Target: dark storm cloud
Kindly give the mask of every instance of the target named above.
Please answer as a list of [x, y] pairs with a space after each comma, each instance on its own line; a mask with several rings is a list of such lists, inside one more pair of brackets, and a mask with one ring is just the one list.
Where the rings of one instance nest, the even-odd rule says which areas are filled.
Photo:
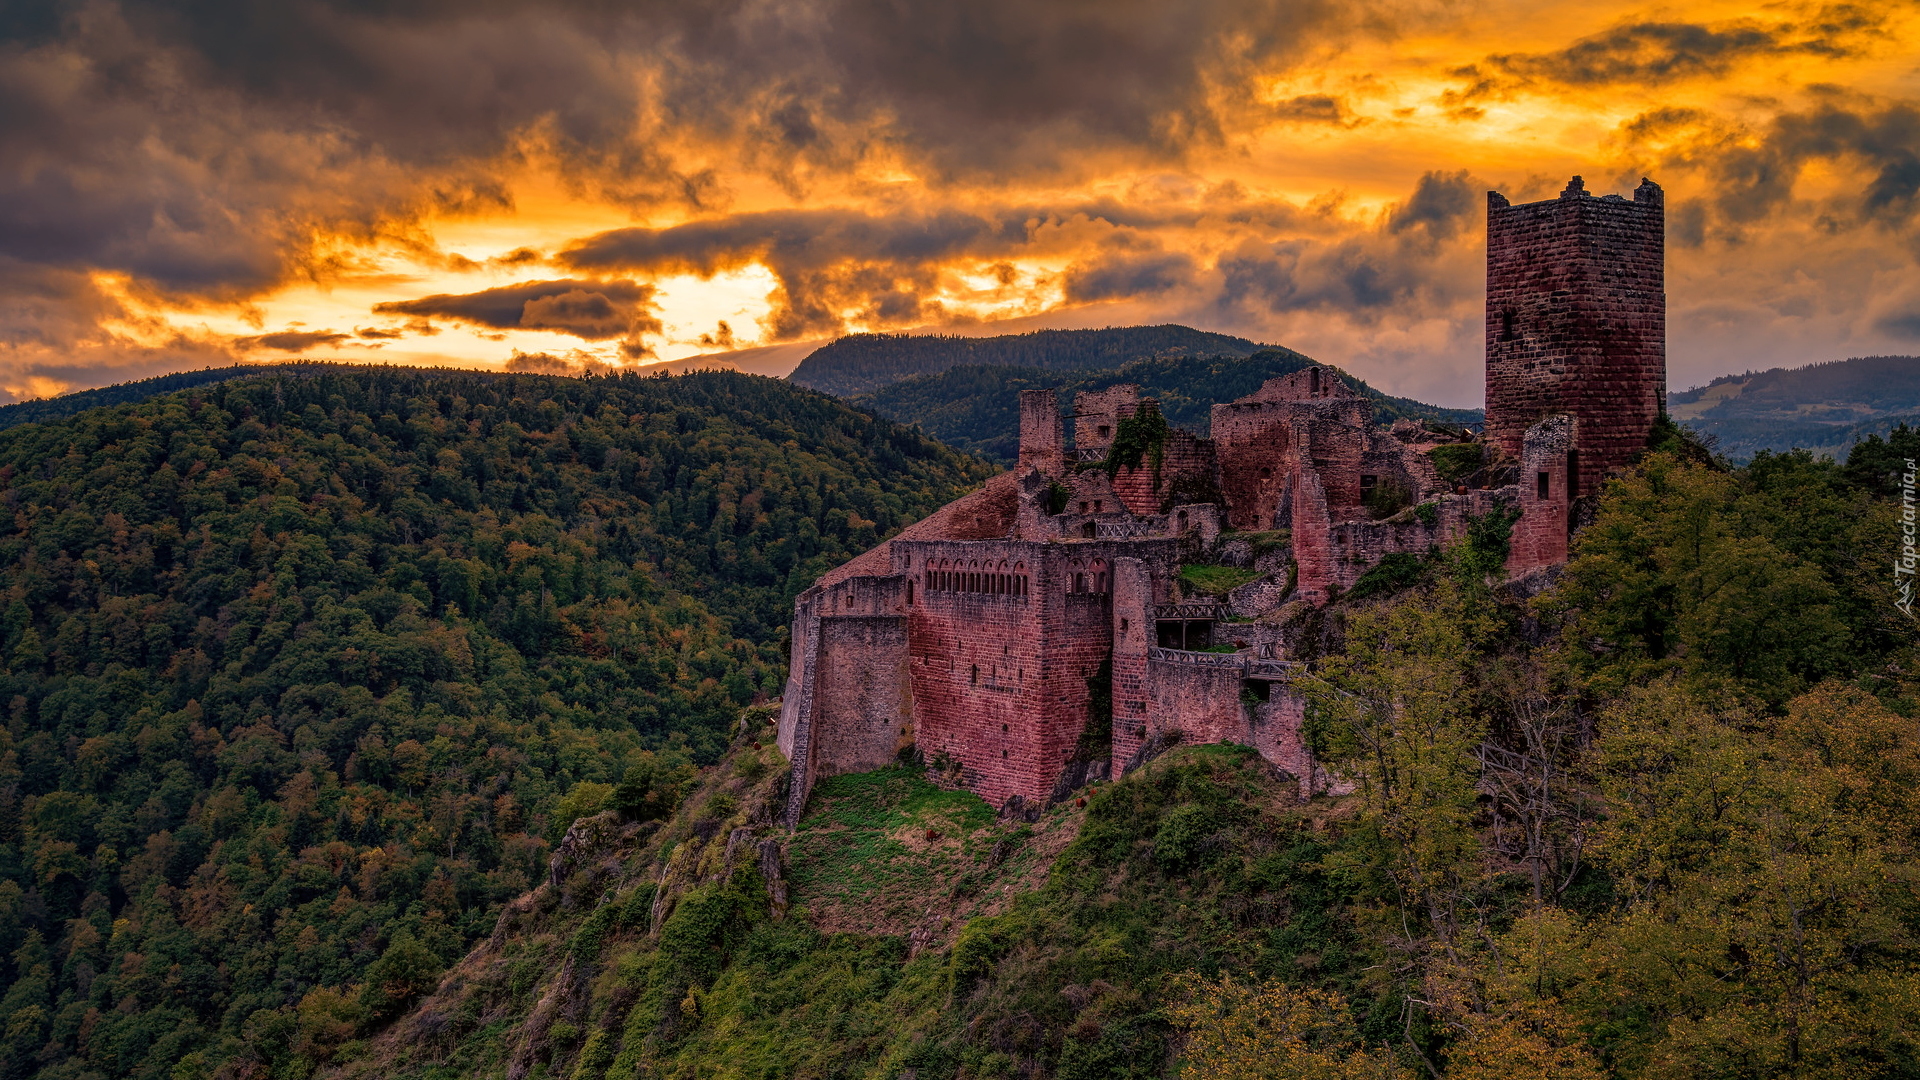
[[1920, 103], [1876, 100], [1816, 87], [1810, 109], [1778, 113], [1759, 129], [1749, 130], [1693, 109], [1664, 109], [1643, 114], [1624, 124], [1620, 132], [1630, 147], [1659, 146], [1647, 154], [1665, 166], [1698, 170], [1712, 178], [1711, 221], [1699, 227], [1730, 233], [1774, 217], [1793, 200], [1796, 182], [1808, 166], [1819, 161], [1840, 164], [1861, 180], [1820, 206], [1831, 228], [1865, 222], [1900, 232], [1911, 231], [1920, 196]]
[[[610, 231], [583, 240], [555, 255], [555, 261], [578, 270], [710, 275], [757, 260], [771, 270], [779, 281], [767, 325], [774, 338], [785, 339], [842, 331], [849, 308], [877, 321], [896, 322], [938, 316], [922, 299], [936, 288], [942, 264], [963, 258], [1000, 258], [1023, 250], [1029, 244], [1029, 227], [1063, 216], [1022, 206], [976, 211], [904, 207], [871, 212], [854, 209], [785, 210], [728, 215], [664, 229], [630, 228]], [[1091, 215], [1131, 223], [1142, 216], [1102, 205]], [[1075, 208], [1066, 214], [1088, 216], [1088, 208]]]
[[1312, 311], [1342, 314], [1362, 324], [1386, 317], [1410, 320], [1445, 311], [1479, 290], [1480, 234], [1471, 224], [1478, 220], [1488, 184], [1464, 171], [1425, 173], [1407, 200], [1389, 209], [1379, 228], [1324, 237], [1300, 236], [1244, 241], [1220, 255], [1214, 268], [1218, 281], [1215, 305], [1220, 312], [1285, 314]]
[[263, 349], [292, 353], [299, 353], [323, 346], [336, 346], [352, 340], [352, 335], [331, 331], [285, 331], [235, 339], [234, 346], [243, 351]]
[[1484, 185], [1473, 180], [1465, 169], [1450, 173], [1428, 172], [1422, 176], [1409, 200], [1391, 212], [1388, 221], [1388, 231], [1398, 234], [1421, 229], [1435, 240], [1444, 240], [1478, 221], [1484, 202]]
[[1080, 303], [1158, 295], [1195, 284], [1200, 267], [1191, 256], [1182, 252], [1156, 251], [1134, 252], [1124, 251], [1110, 253], [1072, 267], [1064, 274], [1063, 291], [1068, 301]]
[[1713, 24], [1672, 21], [1627, 22], [1552, 52], [1495, 54], [1481, 63], [1457, 69], [1454, 74], [1469, 81], [1466, 87], [1445, 94], [1446, 103], [1458, 105], [1480, 98], [1497, 96], [1530, 84], [1555, 84], [1565, 87], [1596, 87], [1627, 84], [1658, 85], [1685, 79], [1723, 76], [1755, 60], [1796, 56], [1836, 59], [1857, 55], [1879, 32], [1882, 19], [1865, 8], [1845, 4], [1829, 6], [1800, 23], [1763, 23], [1752, 19]]
[[1339, 99], [1325, 95], [1302, 95], [1278, 103], [1271, 107], [1271, 114], [1274, 118], [1299, 122], [1313, 122], [1337, 124], [1349, 123], [1350, 119], [1347, 108]]
[[[292, 279], [334, 275], [339, 242], [407, 236], [421, 213], [486, 213], [509, 203], [500, 168], [526, 159], [557, 164], [577, 192], [637, 206], [672, 204], [708, 213], [729, 199], [725, 178], [703, 162], [716, 154], [802, 193], [814, 176], [841, 175], [872, 153], [903, 162], [933, 185], [1069, 177], [1095, 159], [1173, 160], [1267, 115], [1252, 98], [1250, 74], [1282, 65], [1328, 21], [1330, 0], [1078, 0], [903, 4], [888, 0], [485, 0], [396, 0], [21, 0], [0, 11], [0, 255], [49, 275], [99, 270], [130, 277], [134, 291], [169, 302], [244, 300]], [[591, 295], [545, 304], [536, 316], [569, 331], [607, 324]], [[874, 311], [909, 311], [909, 289], [868, 281]], [[1339, 106], [1304, 97], [1286, 106], [1304, 120], [1334, 118]], [[696, 266], [724, 257], [693, 247], [682, 258]], [[893, 266], [915, 257], [904, 247], [877, 258]], [[683, 163], [672, 147], [695, 146], [703, 160]]]
[[447, 318], [496, 329], [544, 329], [567, 333], [588, 340], [603, 340], [659, 331], [661, 325], [651, 312], [655, 287], [630, 281], [596, 281], [563, 279], [515, 284], [466, 294], [438, 294], [410, 301], [379, 303], [373, 309], [375, 313]]

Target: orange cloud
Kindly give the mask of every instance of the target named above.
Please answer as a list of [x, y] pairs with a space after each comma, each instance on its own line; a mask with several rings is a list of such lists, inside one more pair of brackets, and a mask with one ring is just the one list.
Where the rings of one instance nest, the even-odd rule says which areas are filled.
[[1539, 198], [1579, 171], [1602, 190], [1654, 175], [1669, 189], [1675, 382], [1732, 368], [1910, 349], [1920, 340], [1920, 80], [1908, 61], [1920, 30], [1910, 7], [1701, 4], [1625, 11], [1501, 0], [1467, 10], [1301, 0], [1077, 0], [904, 7], [868, 0], [604, 4], [515, 0], [470, 9], [406, 3], [375, 11], [331, 0], [276, 8], [270, 19], [185, 20], [158, 0], [103, 0], [0, 30], [0, 159], [33, 165], [0, 173], [0, 393], [17, 395], [261, 351], [489, 364], [622, 364], [671, 347], [718, 349], [868, 330], [1180, 321], [1293, 345], [1399, 391], [1466, 405], [1478, 394], [1480, 207], [1485, 187]]

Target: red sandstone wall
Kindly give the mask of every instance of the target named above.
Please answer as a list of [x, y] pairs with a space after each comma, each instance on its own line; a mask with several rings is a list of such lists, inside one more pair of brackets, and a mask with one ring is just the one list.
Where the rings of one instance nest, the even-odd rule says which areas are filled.
[[1074, 447], [1081, 449], [1103, 449], [1111, 444], [1120, 420], [1134, 415], [1140, 403], [1139, 388], [1136, 384], [1119, 384], [1100, 391], [1083, 391], [1076, 394], [1074, 401]]
[[1064, 461], [1064, 428], [1056, 393], [1051, 389], [1021, 390], [1020, 404], [1019, 465], [1036, 467], [1047, 473], [1059, 473]]
[[1579, 490], [1593, 491], [1610, 469], [1623, 466], [1643, 447], [1665, 397], [1664, 205], [1661, 190], [1648, 180], [1629, 201], [1614, 197], [1592, 198], [1573, 185], [1558, 199], [1512, 207], [1497, 193], [1489, 193], [1486, 331], [1487, 433], [1510, 454], [1518, 457], [1526, 428], [1548, 414], [1567, 413], [1580, 417]]
[[1137, 751], [1145, 735], [1151, 712], [1146, 688], [1148, 651], [1154, 631], [1151, 608], [1158, 598], [1147, 563], [1135, 558], [1114, 559], [1113, 628], [1113, 711], [1111, 777], [1118, 778]]
[[1179, 428], [1169, 432], [1157, 470], [1150, 459], [1144, 459], [1138, 468], [1119, 468], [1112, 481], [1113, 489], [1131, 512], [1137, 515], [1148, 516], [1159, 514], [1183, 477], [1211, 484], [1214, 477], [1213, 447], [1209, 442]]
[[[1046, 799], [1087, 723], [1089, 699], [1087, 679], [1098, 671], [1110, 648], [1109, 597], [1104, 593], [1067, 593], [1069, 575], [1077, 559], [1082, 573], [1111, 573], [1112, 545], [1093, 543], [1044, 544], [1006, 542], [918, 542], [897, 546], [907, 572], [921, 579], [908, 623], [915, 734], [922, 753], [931, 761], [943, 755], [960, 763], [964, 785], [996, 805], [1017, 794], [1031, 800]], [[1029, 584], [1026, 596], [929, 590], [923, 586], [927, 563], [958, 558], [1026, 563]]]
[[1295, 472], [1290, 498], [1292, 509], [1291, 522], [1293, 551], [1296, 565], [1296, 590], [1300, 599], [1318, 603], [1327, 600], [1332, 589], [1337, 588], [1339, 580], [1331, 538], [1331, 527], [1326, 496], [1315, 469], [1303, 468]]
[[[1569, 547], [1570, 513], [1568, 449], [1578, 444], [1578, 429], [1584, 425], [1571, 417], [1560, 416], [1541, 421], [1526, 432], [1520, 456], [1518, 499], [1521, 516], [1513, 528], [1507, 569], [1511, 577], [1566, 563]], [[1541, 477], [1545, 476], [1547, 497], [1540, 498]]]
[[1224, 668], [1174, 662], [1148, 661], [1149, 733], [1157, 733], [1172, 729], [1181, 730], [1185, 743], [1211, 743], [1230, 742], [1252, 746], [1253, 736], [1246, 705], [1241, 701], [1242, 673], [1238, 668]]
[[813, 768], [817, 776], [867, 771], [894, 762], [901, 748], [912, 743], [906, 618], [898, 616], [823, 617], [820, 627], [820, 656], [814, 700]]
[[1295, 465], [1291, 411], [1261, 401], [1214, 405], [1211, 415], [1211, 430], [1218, 462], [1219, 484], [1227, 506], [1228, 527], [1249, 532], [1288, 526], [1276, 518], [1288, 471]]

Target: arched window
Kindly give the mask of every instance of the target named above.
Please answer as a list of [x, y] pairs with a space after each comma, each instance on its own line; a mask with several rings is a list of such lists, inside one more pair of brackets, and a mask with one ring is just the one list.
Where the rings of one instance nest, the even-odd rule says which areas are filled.
[[1108, 577], [1106, 565], [1103, 560], [1097, 560], [1092, 563], [1090, 575], [1091, 583], [1090, 591], [1102, 594], [1108, 592]]
[[1023, 562], [1014, 562], [1012, 569], [1015, 585], [1015, 595], [1023, 597], [1028, 594], [1028, 576]]

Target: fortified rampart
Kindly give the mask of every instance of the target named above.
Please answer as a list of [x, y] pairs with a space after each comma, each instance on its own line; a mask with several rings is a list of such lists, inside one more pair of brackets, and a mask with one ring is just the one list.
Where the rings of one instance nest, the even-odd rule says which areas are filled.
[[[1155, 748], [1181, 741], [1244, 743], [1299, 779], [1305, 794], [1340, 783], [1314, 762], [1303, 736], [1307, 700], [1295, 684], [1305, 666], [1288, 653], [1291, 619], [1350, 590], [1388, 555], [1423, 555], [1459, 541], [1477, 518], [1513, 514], [1508, 574], [1521, 578], [1564, 563], [1583, 497], [1645, 446], [1665, 390], [1661, 189], [1645, 181], [1629, 200], [1588, 196], [1577, 177], [1559, 199], [1516, 207], [1490, 192], [1486, 437], [1402, 420], [1388, 429], [1335, 369], [1316, 365], [1267, 382], [1251, 396], [1213, 406], [1210, 438], [1164, 426], [1155, 401], [1128, 384], [1077, 395], [1069, 418], [1054, 390], [1021, 391], [1019, 465], [824, 577], [796, 600], [790, 673], [777, 738], [794, 765], [787, 817], [796, 821], [815, 778], [916, 757], [937, 780], [967, 788], [1004, 807], [1026, 808], [1060, 798], [1085, 780], [1121, 774]], [[1237, 560], [1256, 575], [1223, 596], [1201, 592], [1185, 569]], [[1445, 481], [1435, 457], [1483, 459], [1468, 477]]]

